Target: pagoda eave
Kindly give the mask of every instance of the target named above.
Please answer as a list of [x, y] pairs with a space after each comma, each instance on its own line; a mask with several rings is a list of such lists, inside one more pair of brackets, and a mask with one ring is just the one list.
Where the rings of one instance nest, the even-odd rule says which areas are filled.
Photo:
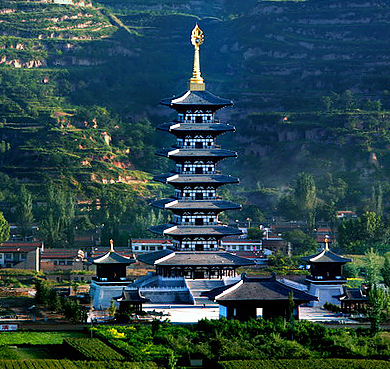
[[233, 102], [227, 99], [221, 98], [205, 90], [201, 91], [193, 91], [189, 90], [177, 96], [174, 96], [170, 98], [162, 99], [159, 104], [167, 106], [177, 110], [200, 106], [204, 106], [204, 107], [214, 111], [221, 108], [228, 106], [232, 106]]
[[229, 150], [219, 149], [198, 149], [200, 150], [192, 149], [177, 149], [167, 148], [169, 149], [164, 149], [156, 151], [156, 155], [175, 159], [180, 158], [186, 159], [187, 158], [216, 158], [221, 159], [231, 157], [237, 157], [237, 153], [233, 151]]
[[242, 208], [242, 206], [238, 204], [232, 202], [221, 200], [215, 200], [211, 201], [205, 200], [191, 201], [179, 200], [172, 198], [158, 200], [153, 202], [152, 205], [153, 206], [160, 209], [177, 210], [214, 210], [218, 211], [233, 210], [238, 210]]
[[215, 185], [234, 184], [239, 183], [238, 179], [232, 176], [215, 174], [216, 175], [195, 175], [171, 173], [155, 176], [153, 179], [158, 182], [166, 184], [178, 185], [199, 184], [211, 185]]
[[242, 233], [239, 229], [231, 227], [225, 226], [214, 225], [204, 226], [189, 226], [170, 224], [164, 224], [156, 226], [150, 227], [149, 230], [154, 233], [159, 234], [171, 236], [179, 238], [184, 237], [207, 236], [222, 237], [236, 235], [242, 235]]
[[192, 132], [198, 132], [202, 133], [204, 132], [212, 134], [213, 133], [220, 134], [226, 132], [233, 132], [237, 129], [235, 127], [227, 124], [217, 123], [210, 123], [212, 124], [206, 123], [199, 124], [193, 123], [179, 123], [171, 122], [169, 123], [165, 123], [157, 127], [157, 129], [175, 134], [185, 133]]

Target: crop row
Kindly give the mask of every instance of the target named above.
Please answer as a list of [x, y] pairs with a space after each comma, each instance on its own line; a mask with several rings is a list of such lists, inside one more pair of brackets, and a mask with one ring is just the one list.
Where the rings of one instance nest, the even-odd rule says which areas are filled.
[[100, 340], [96, 338], [68, 338], [64, 340], [64, 345], [71, 348], [74, 351], [81, 355], [84, 359], [91, 360], [124, 360], [124, 356], [123, 356], [113, 349], [108, 346]]
[[150, 362], [139, 363], [125, 362], [90, 362], [80, 361], [58, 360], [0, 360], [0, 368], [5, 369], [115, 369], [119, 368], [124, 369], [158, 369], [157, 364]]
[[309, 359], [305, 360], [240, 360], [220, 362], [221, 367], [224, 369], [288, 369], [292, 368], [307, 369], [317, 368], [326, 369], [337, 369], [341, 368], [346, 369], [390, 369], [390, 362], [378, 360], [362, 360], [340, 359]]

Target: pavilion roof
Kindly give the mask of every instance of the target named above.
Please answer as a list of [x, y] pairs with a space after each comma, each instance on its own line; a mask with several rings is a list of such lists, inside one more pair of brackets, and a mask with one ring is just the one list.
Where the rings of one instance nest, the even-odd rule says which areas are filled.
[[154, 176], [154, 180], [164, 183], [177, 184], [184, 184], [182, 185], [191, 184], [202, 184], [200, 183], [209, 184], [227, 184], [238, 183], [239, 181], [238, 179], [228, 175], [221, 175], [217, 174], [211, 175], [206, 174], [204, 175], [182, 174], [170, 173], [165, 174]]
[[190, 201], [180, 200], [171, 198], [157, 200], [151, 204], [154, 206], [161, 209], [182, 210], [219, 210], [223, 211], [225, 210], [240, 209], [241, 205], [232, 202], [221, 200], [216, 200], [206, 201], [208, 200]]
[[125, 264], [130, 265], [130, 264], [135, 262], [136, 261], [132, 258], [124, 256], [114, 251], [110, 251], [105, 254], [104, 255], [91, 258], [91, 261], [95, 264]]
[[168, 223], [169, 224], [165, 224], [154, 226], [149, 228], [149, 230], [155, 233], [173, 236], [217, 236], [221, 237], [229, 235], [241, 235], [242, 231], [236, 228], [222, 225], [189, 226], [172, 224]]
[[267, 277], [249, 277], [243, 276], [241, 280], [231, 285], [221, 287], [202, 294], [217, 302], [230, 301], [248, 301], [252, 302], [259, 301], [286, 301], [289, 299], [290, 293], [293, 293], [294, 300], [297, 301], [307, 302], [317, 300], [318, 298], [307, 293], [287, 285], [277, 280], [275, 276]]
[[309, 263], [337, 263], [344, 264], [353, 260], [342, 256], [338, 255], [331, 251], [328, 248], [324, 248], [321, 252], [310, 256], [301, 257], [303, 258], [301, 259]]
[[141, 295], [139, 289], [124, 289], [121, 296], [115, 299], [115, 300], [119, 302], [142, 303], [149, 302], [150, 300]]
[[200, 106], [200, 105], [220, 108], [227, 106], [232, 106], [233, 102], [227, 99], [221, 98], [205, 90], [201, 91], [194, 91], [188, 90], [182, 94], [161, 100], [160, 104], [172, 107], [179, 106]]
[[363, 292], [361, 288], [344, 288], [344, 294], [339, 297], [339, 300], [342, 301], [368, 301], [368, 296], [363, 294]]

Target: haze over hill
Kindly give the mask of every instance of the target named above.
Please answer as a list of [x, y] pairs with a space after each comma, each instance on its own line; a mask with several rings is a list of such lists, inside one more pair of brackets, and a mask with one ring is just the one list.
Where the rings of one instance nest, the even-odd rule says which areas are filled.
[[[241, 177], [244, 188], [253, 189], [258, 181], [265, 187], [284, 187], [302, 171], [313, 173], [320, 182], [328, 172], [343, 179], [354, 194], [344, 205], [354, 205], [370, 197], [372, 184], [381, 183], [386, 194], [390, 187], [386, 179], [390, 172], [389, 99], [389, 78], [390, 50], [387, 37], [390, 19], [390, 3], [381, 0], [311, 1], [300, 2], [292, 1], [177, 1], [103, 0], [98, 3], [81, 2], [67, 5], [46, 2], [9, 0], [0, 3], [0, 73], [1, 81], [0, 118], [5, 124], [0, 131], [2, 143], [2, 172], [34, 185], [40, 183], [43, 173], [59, 178], [78, 191], [85, 192], [87, 186], [116, 181], [132, 183], [135, 190], [148, 176], [138, 171], [154, 172], [167, 165], [152, 156], [157, 141], [152, 128], [166, 119], [172, 112], [157, 105], [160, 98], [184, 91], [192, 68], [192, 49], [189, 43], [189, 32], [197, 21], [207, 37], [201, 51], [201, 67], [208, 91], [235, 100], [236, 108], [223, 110], [222, 117], [237, 125], [238, 133], [224, 137], [225, 143], [239, 151], [239, 159], [223, 164]], [[138, 120], [148, 117], [153, 124]]]

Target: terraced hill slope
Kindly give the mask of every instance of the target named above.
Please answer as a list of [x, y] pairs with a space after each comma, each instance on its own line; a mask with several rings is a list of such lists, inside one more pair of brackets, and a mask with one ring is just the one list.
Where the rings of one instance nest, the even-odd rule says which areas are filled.
[[[0, 53], [1, 69], [0, 119], [5, 123], [1, 131], [2, 171], [30, 182], [39, 181], [42, 172], [71, 178], [74, 183], [146, 179], [135, 169], [152, 171], [161, 164], [152, 157], [154, 141], [152, 126], [161, 122], [171, 113], [158, 107], [160, 98], [183, 90], [191, 70], [192, 50], [187, 36], [197, 20], [207, 36], [201, 55], [202, 70], [209, 90], [235, 100], [236, 109], [224, 111], [224, 118], [238, 120], [238, 131], [233, 144], [240, 154], [240, 160], [228, 164], [243, 180], [244, 185], [250, 187], [259, 180], [269, 186], [284, 186], [302, 170], [314, 173], [319, 179], [330, 172], [357, 187], [362, 196], [369, 196], [373, 182], [387, 183], [390, 140], [388, 132], [389, 86], [389, 68], [390, 58], [387, 35], [390, 21], [390, 4], [383, 0], [314, 0], [302, 2], [291, 1], [180, 1], [102, 0], [97, 3], [58, 4], [38, 1], [3, 1], [0, 5]], [[151, 125], [137, 120], [146, 115], [153, 121]]]

